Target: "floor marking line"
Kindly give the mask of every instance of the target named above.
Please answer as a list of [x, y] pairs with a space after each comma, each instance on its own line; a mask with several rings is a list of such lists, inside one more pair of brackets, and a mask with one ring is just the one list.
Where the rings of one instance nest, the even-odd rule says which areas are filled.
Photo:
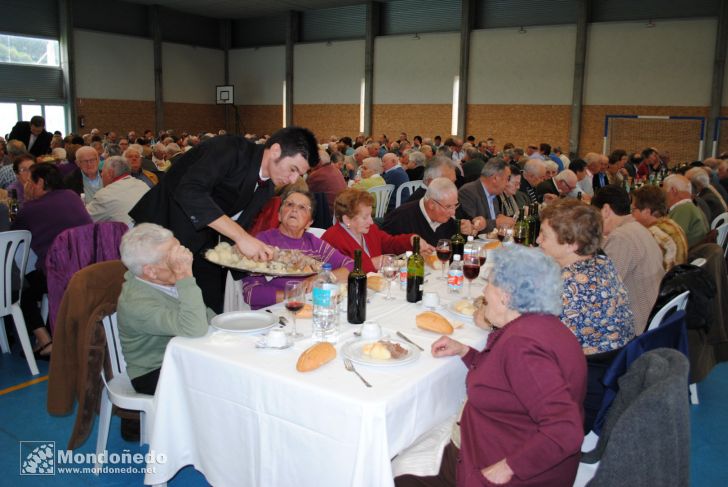
[[23, 383], [0, 390], [0, 396], [18, 390], [25, 388], [44, 381], [48, 380], [48, 374]]

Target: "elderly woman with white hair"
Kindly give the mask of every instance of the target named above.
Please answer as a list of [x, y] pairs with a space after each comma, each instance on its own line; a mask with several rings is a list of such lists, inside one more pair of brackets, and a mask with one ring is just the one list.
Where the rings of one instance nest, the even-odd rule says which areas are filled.
[[[466, 384], [467, 398], [459, 424], [459, 431], [445, 450], [439, 475], [434, 478], [398, 477], [395, 485], [454, 485], [472, 487], [493, 484], [555, 486], [572, 485], [578, 468], [582, 439], [582, 404], [586, 389], [586, 362], [579, 343], [558, 317], [561, 312], [561, 280], [558, 265], [542, 252], [520, 246], [507, 246], [492, 252], [494, 265], [484, 292], [483, 317], [493, 326], [484, 350], [479, 351], [444, 335], [432, 344], [431, 351], [434, 357], [460, 356], [467, 369]], [[486, 326], [482, 320], [477, 319], [479, 326]]]
[[693, 191], [697, 199], [704, 201], [710, 211], [707, 217], [709, 222], [713, 221], [720, 215], [728, 210], [726, 203], [716, 189], [711, 186], [710, 181], [710, 177], [708, 172], [709, 168], [697, 167], [693, 167], [684, 174], [691, 182]]
[[159, 181], [158, 176], [150, 171], [142, 169], [143, 149], [139, 144], [131, 144], [128, 149], [124, 151], [123, 156], [129, 163], [131, 170], [131, 176], [142, 181], [151, 188], [155, 186]]
[[205, 307], [200, 290], [192, 274], [192, 254], [187, 248], [183, 247], [170, 231], [156, 224], [145, 223], [136, 226], [124, 235], [120, 244], [121, 260], [128, 269], [117, 306], [118, 327], [122, 347], [132, 385], [137, 392], [154, 395], [167, 344], [174, 336], [198, 337], [204, 335], [208, 328], [208, 319], [215, 315]]

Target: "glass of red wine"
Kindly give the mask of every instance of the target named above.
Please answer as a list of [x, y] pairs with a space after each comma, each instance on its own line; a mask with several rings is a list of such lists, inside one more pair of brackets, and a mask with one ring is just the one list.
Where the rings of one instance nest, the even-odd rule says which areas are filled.
[[500, 242], [503, 242], [506, 238], [508, 234], [508, 232], [509, 226], [505, 224], [502, 224], [497, 226], [497, 237]]
[[449, 261], [451, 253], [451, 245], [449, 239], [439, 239], [437, 245], [436, 250], [436, 254], [438, 259], [441, 263], [441, 276], [437, 279], [442, 280], [448, 280], [445, 276], [445, 264]]
[[463, 272], [464, 276], [468, 281], [468, 300], [471, 296], [472, 285], [472, 281], [477, 278], [480, 273], [481, 267], [479, 253], [470, 253], [464, 255]]
[[293, 324], [293, 328], [289, 335], [293, 338], [300, 338], [304, 335], [297, 331], [296, 320], [296, 315], [305, 306], [305, 295], [303, 283], [299, 281], [290, 281], [285, 284], [284, 295], [284, 301], [286, 309], [291, 313]]

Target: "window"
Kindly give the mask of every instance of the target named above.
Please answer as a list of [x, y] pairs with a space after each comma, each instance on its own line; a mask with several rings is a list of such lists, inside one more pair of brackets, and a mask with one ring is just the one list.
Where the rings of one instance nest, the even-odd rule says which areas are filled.
[[0, 34], [0, 62], [15, 64], [23, 64], [60, 67], [59, 61], [60, 57], [59, 42], [55, 40], [44, 39], [16, 36], [5, 34]]
[[39, 115], [44, 117], [46, 122], [46, 130], [52, 133], [59, 130], [63, 135], [67, 135], [66, 116], [66, 108], [62, 105], [55, 104], [53, 105], [10, 103], [11, 102], [0, 102], [0, 136], [4, 137], [9, 134], [13, 127], [19, 120], [28, 121], [34, 116]]

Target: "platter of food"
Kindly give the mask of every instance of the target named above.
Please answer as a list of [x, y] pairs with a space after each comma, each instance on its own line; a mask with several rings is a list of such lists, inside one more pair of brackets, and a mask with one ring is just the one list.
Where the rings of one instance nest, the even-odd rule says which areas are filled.
[[344, 345], [342, 349], [342, 355], [354, 362], [359, 364], [377, 366], [395, 366], [407, 364], [417, 360], [420, 352], [416, 347], [406, 342], [388, 338], [384, 338], [376, 341], [366, 340], [354, 340]]
[[233, 269], [274, 276], [298, 276], [303, 277], [315, 274], [320, 271], [322, 263], [298, 250], [276, 249], [273, 259], [267, 262], [259, 262], [248, 258], [240, 254], [238, 250], [227, 242], [221, 242], [215, 247], [204, 252], [205, 259], [216, 264]]

